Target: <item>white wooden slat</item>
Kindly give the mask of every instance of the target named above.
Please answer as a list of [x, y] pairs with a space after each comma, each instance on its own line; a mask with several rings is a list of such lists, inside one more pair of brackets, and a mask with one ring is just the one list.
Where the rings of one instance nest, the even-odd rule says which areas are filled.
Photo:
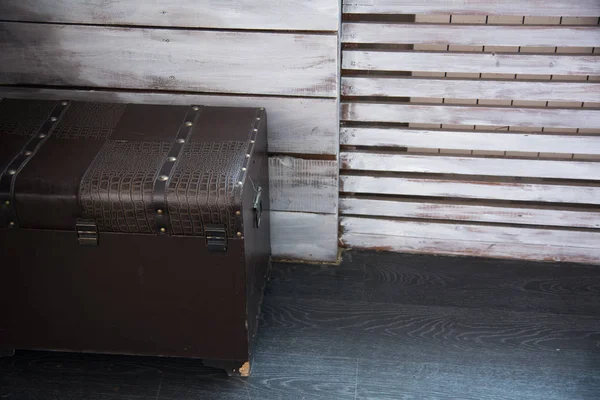
[[83, 101], [152, 104], [174, 104], [179, 105], [199, 104], [211, 106], [250, 107], [265, 107], [267, 111], [268, 127], [268, 145], [270, 153], [327, 154], [335, 155], [338, 150], [338, 112], [336, 99], [315, 99], [284, 97], [204, 95], [148, 92], [104, 91], [57, 89], [35, 89], [0, 87], [0, 97], [13, 98], [30, 98], [55, 100], [64, 99]]
[[579, 0], [575, 1], [559, 0], [431, 0], [424, 1], [419, 0], [343, 0], [343, 13], [379, 14], [455, 14], [478, 15], [498, 15], [535, 16], [567, 16], [596, 17], [600, 16], [600, 3], [596, 0]]
[[600, 136], [558, 135], [522, 133], [494, 133], [474, 131], [459, 131], [425, 130], [387, 128], [364, 128], [342, 127], [340, 133], [340, 141], [341, 145], [360, 146], [403, 147], [460, 150], [509, 151], [579, 154], [600, 154]]
[[314, 212], [333, 214], [337, 212], [338, 186], [338, 165], [337, 161], [299, 159], [287, 156], [278, 156], [269, 158], [269, 183], [271, 203], [271, 210]]
[[346, 247], [409, 252], [478, 256], [547, 261], [566, 261], [599, 264], [600, 260], [600, 232], [584, 232], [549, 229], [542, 229], [460, 224], [427, 223], [350, 217], [341, 217], [341, 241]]
[[347, 50], [343, 52], [342, 69], [357, 70], [405, 71], [484, 73], [560, 75], [600, 75], [600, 58], [595, 55], [546, 55], [507, 53], [462, 53], [410, 52], [399, 52]]
[[197, 27], [231, 29], [267, 29], [336, 31], [338, 26], [339, 0], [263, 0], [259, 2], [252, 0], [231, 0], [225, 1], [203, 0], [159, 0], [155, 1], [133, 0], [92, 1], [70, 0], [21, 0], [0, 2], [0, 14], [3, 20], [97, 24], [158, 26], [175, 27]]
[[429, 156], [367, 152], [340, 152], [340, 159], [341, 169], [369, 171], [422, 173], [469, 175], [543, 178], [600, 180], [600, 162], [560, 161], [521, 159], [464, 157], [446, 156]]
[[337, 261], [338, 245], [338, 214], [324, 214], [270, 211], [271, 243], [272, 256], [277, 259], [321, 261], [333, 262]]
[[342, 95], [353, 96], [407, 97], [461, 99], [516, 100], [574, 102], [600, 102], [600, 84], [585, 82], [567, 82], [506, 80], [502, 81], [454, 79], [432, 79], [377, 77], [343, 77], [342, 82]]
[[340, 213], [348, 215], [413, 218], [420, 219], [450, 220], [466, 222], [482, 222], [565, 227], [600, 228], [600, 212], [582, 210], [578, 211], [555, 209], [528, 208], [511, 206], [506, 207], [426, 201], [421, 202], [348, 198], [340, 198]]
[[351, 232], [377, 234], [384, 236], [390, 236], [401, 235], [413, 237], [429, 237], [439, 239], [448, 239], [467, 240], [471, 242], [484, 242], [492, 244], [496, 242], [507, 243], [522, 243], [555, 246], [567, 245], [580, 248], [597, 249], [600, 255], [598, 244], [600, 240], [600, 232], [588, 232], [561, 230], [541, 230], [533, 228], [525, 228], [447, 223], [431, 223], [389, 220], [383, 219], [374, 220], [369, 218], [349, 217], [342, 217], [340, 225], [345, 232]]
[[119, 28], [94, 26], [56, 25], [5, 22], [0, 24], [0, 49], [2, 56], [0, 67], [0, 84], [19, 84], [141, 89], [230, 93], [337, 97], [337, 37], [333, 35], [320, 35], [255, 32], [229, 32], [161, 29]]
[[341, 119], [348, 121], [418, 123], [441, 124], [470, 125], [525, 127], [572, 128], [600, 128], [600, 110], [592, 109], [566, 109], [499, 107], [471, 106], [440, 106], [407, 104], [350, 103], [343, 103], [341, 113]]
[[546, 46], [553, 47], [557, 46], [572, 47], [595, 47], [600, 46], [600, 28], [596, 27], [528, 26], [469, 25], [455, 24], [442, 25], [426, 24], [390, 24], [368, 23], [343, 23], [342, 28], [342, 41], [348, 43], [418, 44], [457, 45], [492, 46]]
[[340, 179], [340, 191], [350, 193], [379, 194], [474, 199], [543, 202], [559, 203], [590, 204], [596, 205], [600, 204], [600, 187], [592, 186], [550, 185], [512, 182], [488, 182], [482, 181], [427, 179], [387, 177], [357, 176], [342, 175]]

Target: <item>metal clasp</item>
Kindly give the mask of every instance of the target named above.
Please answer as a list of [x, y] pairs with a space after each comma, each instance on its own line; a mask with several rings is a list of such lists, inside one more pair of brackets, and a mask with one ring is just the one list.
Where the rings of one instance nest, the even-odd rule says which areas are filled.
[[85, 246], [98, 246], [98, 230], [95, 221], [83, 219], [77, 219], [76, 224], [76, 229], [78, 241], [79, 244]]
[[209, 251], [216, 251], [225, 252], [227, 249], [227, 234], [226, 229], [224, 225], [212, 224], [206, 224], [204, 229], [205, 233], [206, 243]]
[[263, 207], [262, 202], [262, 191], [260, 186], [259, 186], [257, 191], [256, 192], [253, 203], [253, 210], [254, 224], [255, 228], [259, 228], [262, 214]]

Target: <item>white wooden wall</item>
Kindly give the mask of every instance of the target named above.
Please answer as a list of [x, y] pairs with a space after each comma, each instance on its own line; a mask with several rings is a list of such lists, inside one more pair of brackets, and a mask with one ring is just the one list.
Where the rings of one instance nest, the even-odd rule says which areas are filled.
[[347, 247], [444, 254], [600, 263], [600, 55], [600, 0], [430, 0], [426, 1], [344, 0], [340, 150], [340, 189], [341, 241]]
[[341, 9], [340, 0], [169, 0], [147, 1], [137, 0], [89, 1], [67, 0], [0, 1], [0, 97], [26, 97], [125, 102], [266, 107], [268, 115], [271, 191], [272, 250], [275, 257], [297, 259], [333, 261], [337, 255], [337, 216], [339, 128], [339, 52], [338, 37]]

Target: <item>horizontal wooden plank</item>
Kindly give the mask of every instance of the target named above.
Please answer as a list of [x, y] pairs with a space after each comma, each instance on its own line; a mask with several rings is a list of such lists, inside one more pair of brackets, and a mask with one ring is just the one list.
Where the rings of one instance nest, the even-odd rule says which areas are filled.
[[455, 198], [520, 201], [583, 204], [600, 204], [600, 187], [594, 186], [581, 186], [530, 184], [514, 182], [494, 182], [458, 180], [427, 179], [341, 175], [340, 180], [340, 192], [352, 193], [377, 194]]
[[64, 99], [83, 101], [153, 104], [174, 104], [178, 105], [195, 104], [214, 106], [249, 107], [266, 107], [268, 120], [268, 145], [270, 153], [326, 154], [335, 155], [338, 150], [338, 111], [335, 99], [296, 98], [288, 97], [244, 96], [206, 95], [147, 92], [105, 91], [61, 89], [37, 89], [0, 87], [0, 97], [13, 98], [30, 98], [55, 100]]
[[578, 0], [573, 2], [564, 0], [451, 0], [430, 0], [426, 1], [416, 0], [405, 0], [401, 1], [393, 0], [344, 0], [343, 13], [376, 14], [455, 14], [478, 15], [498, 15], [535, 16], [570, 16], [595, 17], [600, 16], [600, 3], [596, 0]]
[[340, 217], [340, 224], [343, 233], [350, 232], [373, 234], [388, 236], [402, 235], [412, 237], [465, 240], [471, 242], [485, 242], [491, 244], [498, 242], [519, 244], [523, 243], [553, 246], [560, 246], [564, 245], [581, 248], [595, 249], [600, 253], [598, 245], [600, 241], [600, 232], [589, 232], [558, 230], [541, 230], [533, 228], [524, 228], [497, 226], [443, 223], [401, 221], [381, 219], [374, 220], [369, 218], [349, 217]]
[[342, 68], [352, 70], [408, 71], [443, 72], [482, 73], [527, 74], [556, 75], [600, 75], [600, 58], [596, 55], [545, 55], [509, 53], [462, 53], [420, 52], [414, 51], [406, 52], [368, 51], [348, 50], [343, 52]]
[[496, 226], [457, 224], [427, 223], [350, 217], [341, 217], [341, 240], [346, 247], [411, 252], [477, 256], [549, 261], [564, 261], [600, 264], [600, 249], [597, 245], [600, 241], [600, 232], [587, 232]]
[[561, 135], [533, 134], [525, 133], [495, 133], [472, 131], [422, 130], [389, 128], [360, 128], [342, 127], [340, 133], [340, 141], [341, 145], [361, 146], [396, 147], [461, 150], [509, 151], [579, 154], [600, 154], [600, 136]]
[[271, 210], [288, 211], [315, 212], [332, 214], [337, 213], [338, 185], [338, 161], [316, 160], [307, 160], [287, 156], [285, 157], [270, 157], [269, 162], [269, 181], [271, 204]]
[[465, 157], [447, 156], [429, 156], [385, 153], [377, 152], [340, 152], [340, 159], [341, 169], [352, 170], [390, 172], [429, 173], [441, 174], [539, 178], [600, 180], [600, 162], [562, 161], [496, 158]]
[[225, 1], [203, 0], [172, 0], [166, 1], [116, 0], [99, 2], [95, 1], [65, 0], [19, 0], [18, 2], [0, 1], [0, 14], [3, 20], [93, 24], [126, 25], [235, 29], [267, 29], [336, 31], [338, 26], [339, 12], [339, 0], [314, 0], [310, 1], [296, 0], [265, 0], [258, 2], [251, 0], [233, 0]]
[[516, 100], [571, 102], [600, 102], [600, 83], [578, 82], [527, 81], [511, 80], [498, 81], [490, 80], [436, 79], [402, 78], [380, 77], [343, 77], [342, 82], [342, 95], [351, 96], [406, 97], [461, 99]]
[[337, 97], [337, 37], [333, 35], [320, 35], [255, 32], [229, 32], [184, 30], [128, 28], [0, 22], [0, 49], [3, 61], [0, 65], [0, 84], [19, 84], [144, 89], [239, 94], [259, 94]]
[[558, 26], [538, 26], [516, 25], [510, 26], [449, 24], [445, 25], [425, 24], [391, 24], [369, 23], [343, 23], [342, 28], [342, 41], [348, 43], [416, 44], [459, 45], [488, 46], [544, 46], [553, 47], [557, 46], [572, 47], [595, 47], [600, 45], [600, 27]]
[[592, 129], [600, 127], [600, 110], [590, 109], [565, 109], [504, 107], [428, 105], [368, 103], [343, 103], [341, 113], [341, 119], [348, 121], [379, 122], [417, 123], [489, 126], [573, 128], [588, 128]]
[[270, 216], [272, 257], [279, 259], [304, 260], [333, 262], [337, 261], [338, 243], [338, 219], [337, 214], [323, 214], [271, 211]]
[[450, 220], [466, 222], [480, 222], [565, 227], [600, 228], [600, 212], [596, 212], [583, 210], [579, 211], [541, 208], [537, 207], [493, 206], [453, 203], [445, 201], [425, 201], [421, 202], [409, 201], [383, 200], [352, 198], [340, 198], [340, 213], [347, 215], [412, 218], [417, 219]]

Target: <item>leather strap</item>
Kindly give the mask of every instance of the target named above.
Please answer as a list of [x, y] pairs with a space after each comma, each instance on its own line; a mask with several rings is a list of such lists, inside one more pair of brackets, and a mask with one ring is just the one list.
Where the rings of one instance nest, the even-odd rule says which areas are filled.
[[156, 176], [152, 198], [155, 212], [155, 221], [157, 230], [159, 234], [166, 234], [168, 231], [167, 189], [172, 175], [179, 161], [180, 156], [191, 135], [194, 126], [197, 122], [200, 112], [201, 106], [191, 106], [188, 111], [166, 158], [163, 163]]
[[19, 153], [13, 159], [5, 169], [0, 176], [0, 209], [8, 228], [18, 228], [19, 224], [15, 209], [14, 197], [14, 184], [19, 173], [27, 164], [29, 160], [33, 157], [42, 145], [46, 142], [64, 114], [69, 105], [69, 101], [60, 101], [54, 108], [46, 120], [37, 131], [33, 137], [28, 141]]

